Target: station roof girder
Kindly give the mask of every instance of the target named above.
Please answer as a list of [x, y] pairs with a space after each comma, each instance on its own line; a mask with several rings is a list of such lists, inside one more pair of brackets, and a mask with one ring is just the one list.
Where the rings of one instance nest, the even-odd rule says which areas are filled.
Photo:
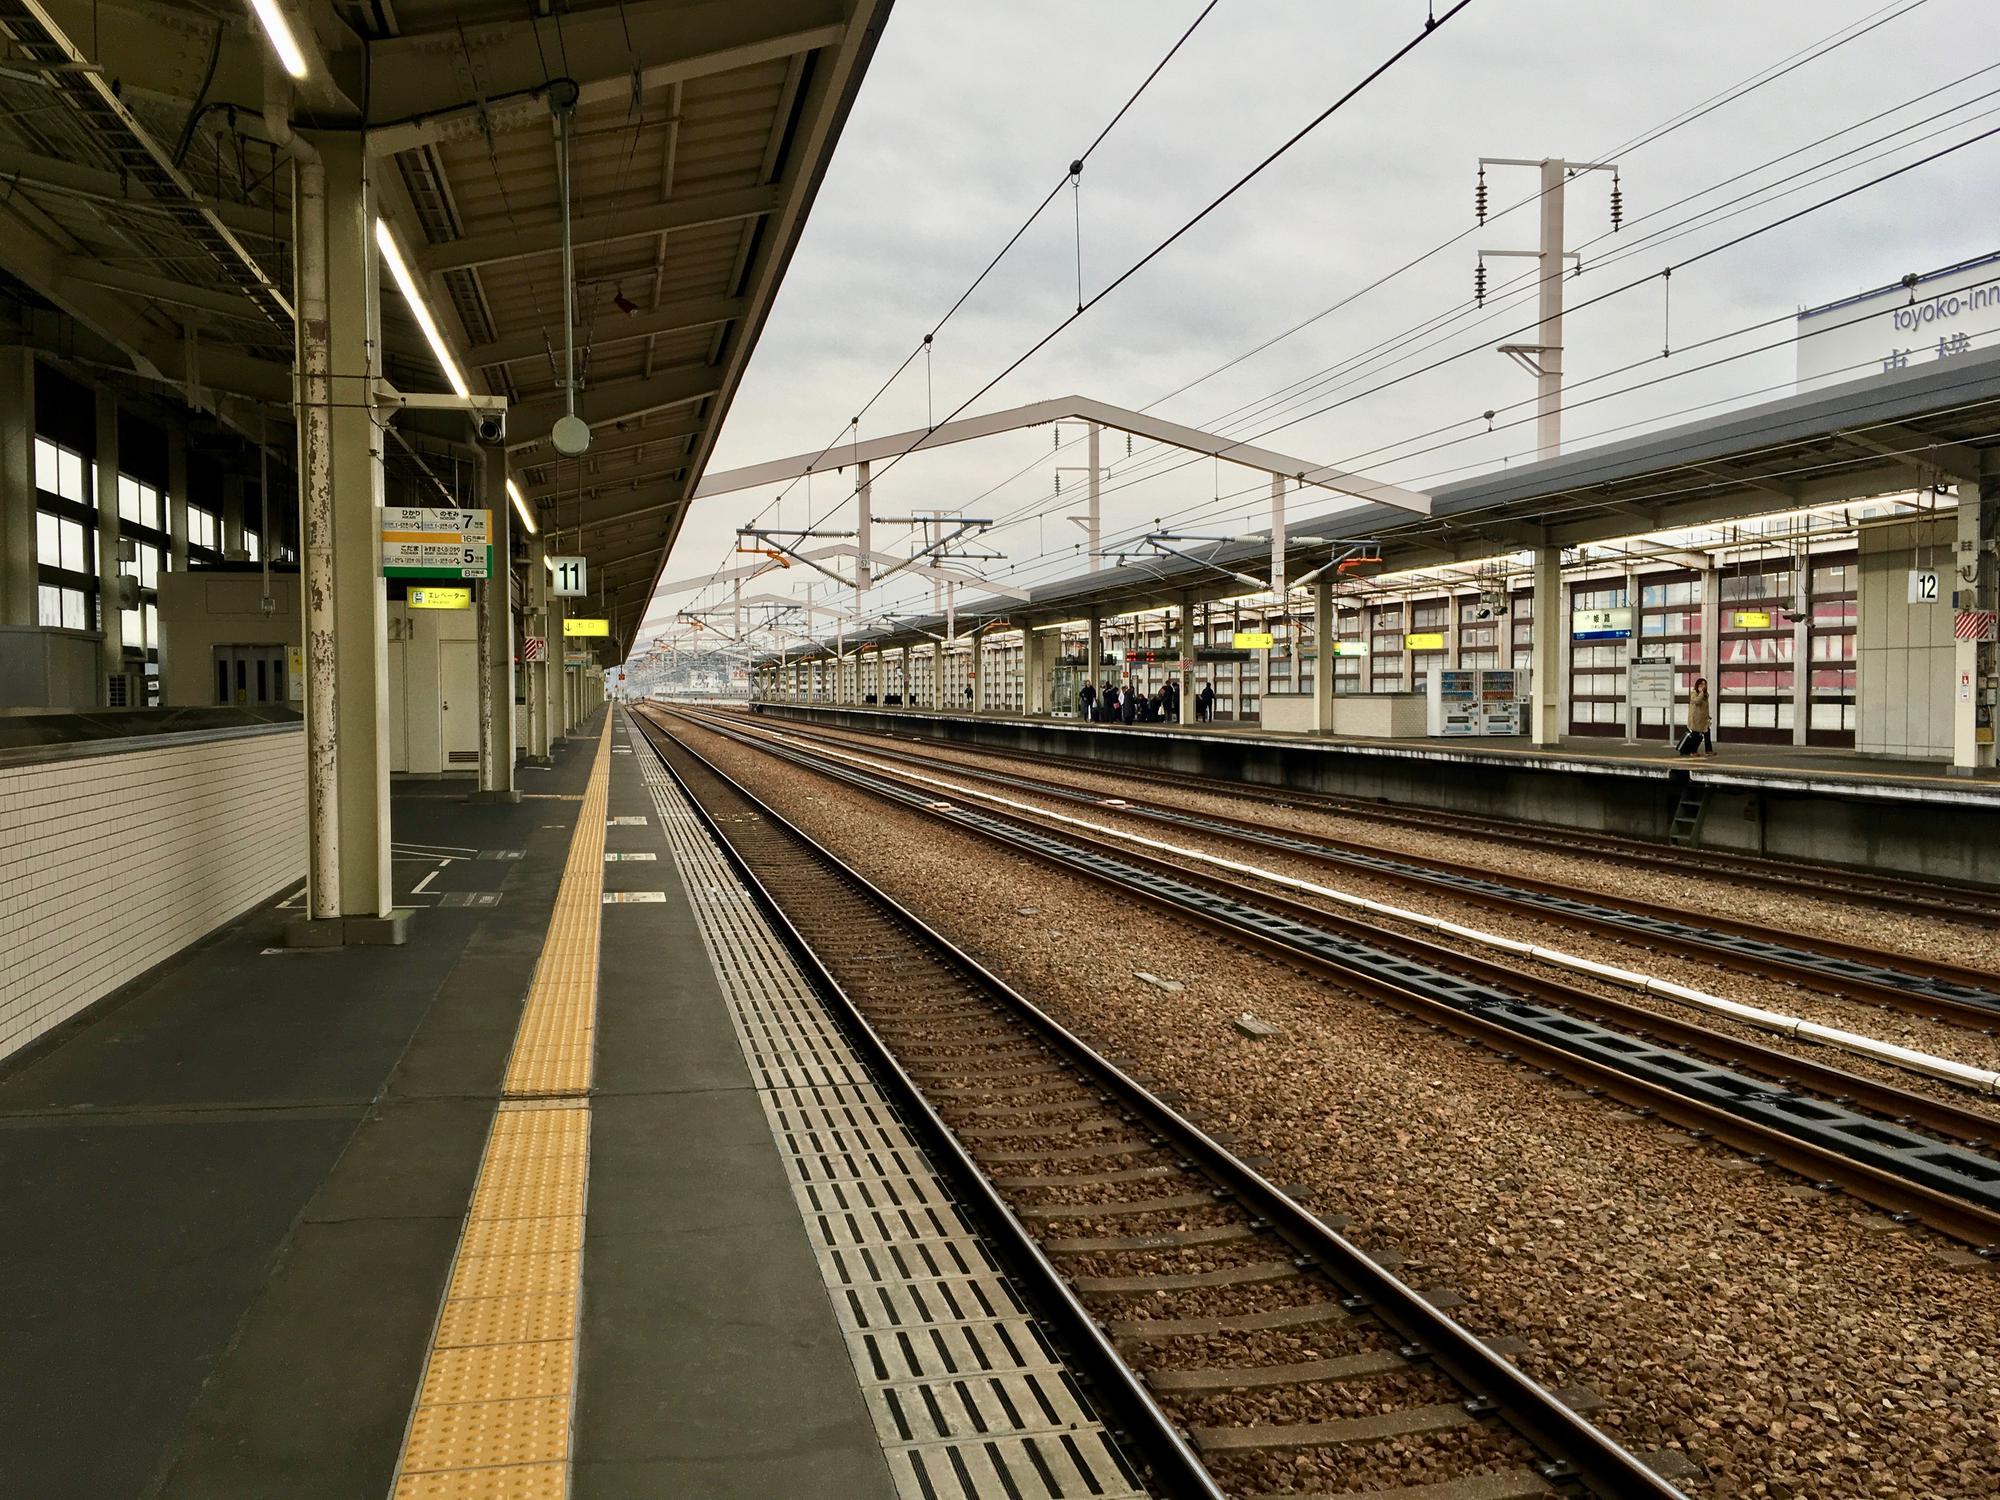
[[[1383, 505], [1364, 505], [1291, 522], [1294, 536], [1368, 537], [1380, 540], [1385, 569], [1394, 572], [1495, 557], [1534, 547], [1578, 545], [1651, 531], [1713, 524], [1906, 490], [1923, 477], [1963, 481], [2000, 472], [2000, 349], [1858, 380], [1468, 479], [1433, 491], [1431, 514], [1419, 518]], [[1133, 562], [1040, 585], [1026, 604], [977, 599], [958, 607], [958, 619], [1079, 619], [1094, 608], [1107, 615], [1164, 607], [1187, 595], [1203, 602], [1243, 595], [1243, 586], [1207, 569], [1170, 557]], [[847, 644], [895, 645], [924, 638], [943, 626], [941, 617], [925, 616], [849, 634]], [[1210, 555], [1221, 568], [1252, 568], [1269, 558], [1269, 537], [1220, 545]], [[1325, 544], [1288, 545], [1288, 567], [1316, 565], [1330, 554]]]
[[870, 439], [839, 443], [816, 453], [798, 455], [703, 476], [692, 494], [695, 500], [796, 479], [816, 470], [878, 461], [1065, 420], [1080, 420], [1256, 469], [1310, 486], [1342, 493], [1418, 514], [1429, 513], [1430, 497], [1419, 492], [1226, 437], [1076, 395], [1072, 395]]
[[[582, 470], [611, 458], [590, 504], [599, 520], [645, 519], [613, 540], [639, 592], [657, 575], [772, 303], [893, 0], [571, 0], [556, 9], [495, 0], [277, 0], [309, 61], [303, 83], [286, 82], [248, 5], [170, 0], [17, 0], [0, 11], [0, 29], [25, 65], [0, 76], [0, 268], [127, 360], [123, 378], [151, 399], [176, 390], [255, 434], [258, 402], [282, 413], [293, 398], [289, 305], [291, 220], [289, 174], [261, 131], [269, 82], [299, 128], [365, 130], [380, 207], [416, 270], [431, 312], [474, 388], [509, 400], [508, 444], [521, 490], [537, 503], [576, 490], [558, 483], [546, 434], [561, 411], [560, 198], [550, 83], [564, 73], [579, 83], [573, 177], [582, 415], [598, 436]], [[392, 290], [381, 309], [393, 380], [410, 392], [443, 388], [414, 323]], [[641, 604], [622, 600], [618, 648], [628, 647]], [[598, 545], [587, 528], [553, 540], [589, 556]], [[35, 75], [42, 53], [89, 65]], [[103, 96], [56, 110], [54, 95], [87, 88]], [[256, 158], [239, 181], [231, 166], [240, 143]], [[652, 569], [634, 554], [657, 539]], [[58, 339], [43, 356], [68, 358]]]

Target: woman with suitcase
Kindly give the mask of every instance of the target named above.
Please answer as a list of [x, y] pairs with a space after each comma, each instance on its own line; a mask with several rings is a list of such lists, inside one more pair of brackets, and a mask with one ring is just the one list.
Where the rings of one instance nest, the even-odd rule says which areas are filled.
[[1712, 758], [1715, 754], [1712, 736], [1712, 707], [1707, 678], [1696, 678], [1690, 698], [1688, 713], [1688, 730], [1679, 747], [1681, 755], [1697, 754]]

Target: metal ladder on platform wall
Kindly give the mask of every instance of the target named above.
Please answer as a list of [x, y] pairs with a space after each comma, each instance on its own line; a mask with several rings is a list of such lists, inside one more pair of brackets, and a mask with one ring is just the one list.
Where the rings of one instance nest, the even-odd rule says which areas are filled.
[[1708, 785], [1695, 783], [1690, 779], [1679, 788], [1674, 812], [1668, 830], [1668, 841], [1676, 847], [1693, 847], [1699, 844], [1701, 826], [1706, 814], [1710, 791]]

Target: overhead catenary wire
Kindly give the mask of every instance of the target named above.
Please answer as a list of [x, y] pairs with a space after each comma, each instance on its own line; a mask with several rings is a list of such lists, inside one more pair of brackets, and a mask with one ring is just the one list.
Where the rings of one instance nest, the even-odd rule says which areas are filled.
[[[1702, 104], [1683, 111], [1662, 124], [1640, 133], [1634, 140], [1613, 149], [1613, 154], [1629, 154], [1636, 147], [1648, 144], [1727, 103], [1739, 99], [1794, 70], [1821, 57], [1871, 31], [1915, 10], [1923, 0], [1912, 3], [1888, 6], [1870, 16], [1835, 31], [1777, 63], [1760, 70], [1742, 82], [1713, 96]], [[1729, 184], [1773, 167], [1820, 144], [1905, 108], [1925, 98], [1932, 97], [1989, 70], [1977, 69], [1950, 83], [1920, 94], [1911, 99], [1844, 126], [1837, 130], [1730, 177], [1650, 213], [1642, 218], [1652, 219], [1693, 199], [1712, 193]], [[1451, 238], [1435, 249], [1378, 279], [1354, 294], [1334, 304], [1272, 339], [1268, 340], [1192, 381], [1186, 383], [1143, 408], [1148, 410], [1256, 354], [1316, 321], [1327, 313], [1348, 305], [1362, 295], [1391, 279], [1402, 270], [1421, 261], [1464, 236], [1460, 235]], [[1003, 529], [1019, 519], [1037, 514], [1049, 501], [1044, 497], [1021, 507], [1013, 514], [1002, 518], [995, 529]], [[1015, 479], [1039, 466], [1038, 462], [1024, 467], [1006, 479], [982, 492], [972, 503], [989, 496]], [[1509, 213], [1537, 201], [1541, 195], [1539, 189], [1500, 212]], [[1749, 196], [1768, 195], [1782, 183], [1766, 183]], [[1365, 362], [1367, 357], [1378, 350], [1365, 350], [1360, 355], [1349, 357], [1348, 366]], [[1624, 254], [1635, 253], [1644, 247], [1646, 236], [1638, 243], [1633, 243], [1628, 235], [1627, 242], [1629, 248]], [[1276, 398], [1261, 398], [1238, 410], [1254, 409], [1261, 405], [1267, 405]], [[1448, 320], [1454, 315], [1453, 309], [1424, 321], [1432, 325], [1441, 319]], [[1308, 376], [1293, 385], [1310, 385], [1318, 377]], [[1157, 456], [1149, 455], [1141, 457], [1140, 463], [1158, 462]], [[1705, 215], [1717, 212], [1721, 204], [1696, 216], [1697, 221]], [[1516, 282], [1526, 280], [1535, 273], [1530, 272], [1516, 278]], [[1602, 240], [1607, 236], [1599, 235], [1596, 240], [1585, 242], [1586, 246]], [[1168, 450], [1164, 457], [1177, 456], [1177, 450]], [[1398, 340], [1393, 336], [1382, 344], [1392, 345]], [[1128, 488], [1132, 480], [1125, 485], [1115, 488]], [[1170, 474], [1172, 468], [1161, 472]], [[1011, 567], [1002, 572], [1013, 572]], [[1962, 103], [1954, 109], [1965, 107]]]
[[[1398, 349], [1402, 358], [1407, 358], [1444, 341], [1441, 335], [1447, 324], [1470, 313], [1473, 309], [1470, 303], [1461, 303], [1420, 321], [1411, 327], [1392, 335], [1332, 366], [1294, 381], [1271, 395], [1247, 402], [1204, 425], [1211, 430], [1228, 431], [1227, 424], [1237, 420], [1244, 414], [1262, 411], [1268, 414], [1297, 401], [1302, 395], [1336, 377], [1365, 368], [1376, 355], [1387, 349]], [[1807, 172], [1801, 172], [1763, 185], [1736, 198], [1703, 210], [1688, 220], [1664, 229], [1657, 229], [1635, 239], [1628, 238], [1624, 248], [1594, 265], [1599, 268], [1630, 258], [1644, 250], [1683, 236], [1705, 226], [1701, 221], [1705, 219], [1716, 222], [1723, 218], [1734, 217], [1759, 205], [1751, 202], [1745, 207], [1734, 207], [1750, 199], [1761, 198], [1768, 202], [1772, 197], [1784, 195], [1777, 190], [1784, 188], [1786, 192], [1795, 192], [1839, 174], [1834, 172], [1785, 188], [1786, 184], [1807, 176]], [[1974, 71], [1937, 90], [1930, 90], [1898, 105], [1821, 137], [1814, 141], [1688, 195], [1672, 204], [1641, 217], [1651, 218], [1776, 165], [1816, 146], [1950, 88], [1991, 71], [2000, 65], [1996, 64]], [[1807, 171], [1813, 171], [1885, 141], [2000, 94], [1998, 89], [1976, 97], [1917, 121], [1821, 162]], [[1195, 461], [1187, 458], [1177, 449], [1161, 446], [1138, 461], [1142, 465], [1156, 465], [1167, 460], [1180, 459], [1178, 463], [1142, 476], [1144, 480], [1163, 477]], [[1517, 306], [1534, 295], [1534, 287], [1520, 289], [1503, 304], [1499, 303], [1481, 322], [1490, 323], [1501, 319], [1510, 307]], [[1501, 292], [1535, 276], [1536, 272], [1524, 272], [1503, 286]], [[1867, 160], [1875, 160], [1916, 143], [1908, 141]], [[1413, 350], [1407, 347], [1408, 339], [1428, 337], [1430, 341]], [[1046, 505], [1049, 501], [1044, 497], [1029, 503], [1030, 507]], [[1586, 248], [1609, 237], [1601, 234], [1596, 240], [1583, 242]], [[1947, 132], [1938, 131], [1917, 140], [1932, 139]], [[1003, 529], [1011, 517], [1003, 517], [996, 530]], [[1130, 480], [1118, 488], [1126, 488], [1139, 480]], [[980, 499], [993, 492], [990, 488]]]
[[[1615, 148], [1612, 154], [1628, 154], [1639, 145], [1648, 144], [1678, 129], [1727, 102], [1732, 102], [1847, 43], [1920, 7], [1927, 0], [1893, 0], [1890, 4], [1859, 20], [1842, 27], [1813, 43], [1752, 74], [1748, 78], [1673, 116], [1666, 121], [1641, 133], [1635, 140]], [[1300, 331], [1334, 311], [1437, 254], [1465, 237], [1466, 232], [1451, 237], [1438, 246], [1391, 272], [1352, 295], [1258, 346], [1160, 398], [1143, 409], [1149, 410], [1240, 363]], [[984, 280], [993, 267], [1060, 190], [1062, 184], [1058, 183], [1021, 228], [946, 314], [946, 320]], [[1108, 124], [1084, 154], [1085, 159], [1124, 115], [1132, 103], [1185, 41], [1194, 28], [1190, 27], [1173, 48]], [[1527, 203], [1537, 201], [1541, 193], [1537, 191], [1501, 212], [1510, 213]], [[1197, 16], [1194, 25], [1199, 25], [1213, 7], [1212, 3]], [[933, 427], [937, 424], [927, 408], [927, 425]], [[900, 374], [902, 367], [884, 385], [883, 390]], [[696, 598], [696, 604], [707, 594], [704, 589]], [[760, 519], [769, 510], [768, 506], [755, 519]], [[925, 343], [928, 366], [928, 336]]]
[[[927, 357], [936, 337], [988, 279], [1008, 253], [1020, 242], [1066, 185], [1071, 185], [1083, 166], [1213, 10], [1220, 0], [1209, 0], [1091, 142], [967, 286], [869, 398], [856, 409], [856, 413], [813, 459], [807, 470], [817, 466], [858, 423], [922, 353]], [[818, 519], [809, 512], [807, 530], [818, 524]], [[796, 478], [780, 494], [780, 498], [797, 486]], [[752, 526], [770, 509], [768, 505], [752, 520]]]
[[[1728, 103], [1733, 102], [1787, 74], [1829, 53], [1839, 47], [1844, 46], [1875, 28], [1885, 25], [1919, 8], [1925, 0], [1912, 0], [1912, 3], [1895, 4], [1883, 7], [1871, 15], [1838, 30], [1795, 52], [1788, 57], [1757, 71], [1738, 83], [1711, 96], [1700, 104], [1683, 111], [1659, 125], [1639, 134], [1635, 139], [1638, 144], [1643, 145], [1688, 125]], [[1253, 357], [1293, 334], [1309, 326], [1328, 314], [1350, 304], [1360, 296], [1386, 283], [1409, 266], [1419, 264], [1464, 236], [1455, 236], [1423, 256], [1417, 257], [1396, 271], [1389, 273], [1358, 292], [1331, 305], [1311, 318], [1294, 325], [1284, 333], [1278, 335], [1259, 344], [1192, 381], [1186, 382], [1160, 398], [1158, 402], [1150, 403], [1146, 409], [1177, 396], [1211, 378]], [[1536, 201], [1541, 194], [1535, 192], [1503, 212], [1509, 212]], [[983, 281], [987, 272], [983, 271], [972, 287], [968, 289], [967, 296]], [[1113, 287], [1108, 287], [1091, 301], [1101, 300]], [[927, 411], [927, 422], [932, 426], [936, 425], [935, 416]], [[990, 494], [999, 486], [995, 486], [982, 493]], [[1122, 109], [1119, 116], [1114, 116], [1113, 125], [1123, 115]], [[1618, 149], [1628, 151], [1633, 148], [1629, 145]], [[1059, 191], [1062, 184], [1058, 183], [1052, 191]], [[961, 304], [954, 304], [954, 311]], [[1002, 481], [1002, 487], [1006, 483], [1012, 481]], [[906, 455], [897, 455], [898, 459]], [[878, 475], [883, 470], [877, 469]], [[1447, 20], [1451, 13], [1447, 12]], [[1808, 148], [1796, 148], [1802, 150]]]

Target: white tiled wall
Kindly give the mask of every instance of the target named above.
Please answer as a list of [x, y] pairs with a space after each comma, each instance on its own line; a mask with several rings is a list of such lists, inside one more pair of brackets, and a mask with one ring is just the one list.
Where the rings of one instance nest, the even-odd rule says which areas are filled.
[[0, 769], [0, 1059], [257, 903], [304, 879], [306, 821], [303, 731], [295, 730]]

